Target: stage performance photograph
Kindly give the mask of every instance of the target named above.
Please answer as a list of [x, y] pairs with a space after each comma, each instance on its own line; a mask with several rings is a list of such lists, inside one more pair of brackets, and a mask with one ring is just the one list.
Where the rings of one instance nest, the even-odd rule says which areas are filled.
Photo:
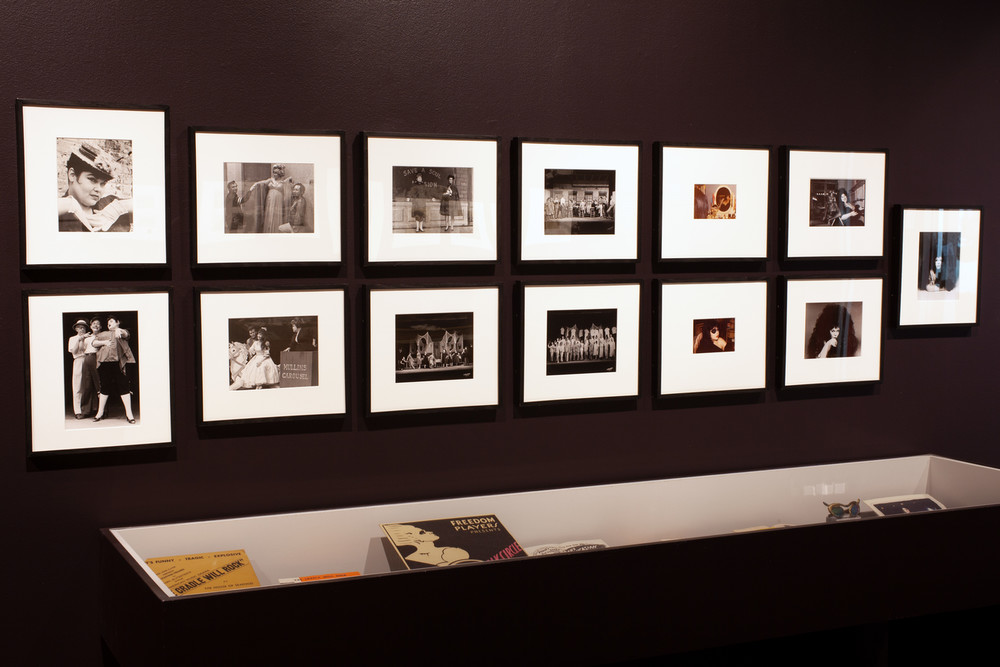
[[613, 373], [616, 369], [617, 308], [606, 309], [552, 310], [547, 311], [547, 354], [546, 375], [558, 375], [596, 373]]
[[545, 169], [544, 231], [545, 235], [615, 234], [615, 170], [578, 169]]
[[473, 168], [465, 167], [392, 166], [392, 179], [393, 214], [392, 233], [473, 233], [472, 207]]
[[318, 345], [317, 316], [304, 317], [270, 317], [232, 318], [228, 320], [229, 334], [229, 387], [231, 391], [269, 389], [318, 386]]
[[224, 230], [226, 234], [258, 233], [263, 234], [298, 233], [313, 233], [315, 228], [314, 217], [315, 164], [225, 162], [223, 178], [225, 185]]
[[398, 314], [394, 317], [396, 321], [396, 364], [395, 383], [458, 379], [471, 379], [473, 375], [473, 312]]

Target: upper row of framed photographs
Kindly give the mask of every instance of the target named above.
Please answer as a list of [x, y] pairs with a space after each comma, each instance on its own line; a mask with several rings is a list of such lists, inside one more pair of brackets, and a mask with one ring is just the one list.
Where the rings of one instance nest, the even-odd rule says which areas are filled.
[[[22, 266], [51, 268], [90, 265], [165, 265], [167, 261], [167, 107], [108, 107], [66, 103], [17, 100], [22, 187]], [[206, 265], [333, 263], [342, 261], [343, 132], [279, 133], [191, 128], [195, 264]], [[370, 264], [463, 263], [498, 261], [499, 140], [494, 137], [430, 137], [366, 133], [364, 137], [365, 219], [365, 261]], [[518, 175], [511, 181], [515, 197], [515, 243], [521, 261], [638, 261], [639, 249], [639, 142], [577, 143], [518, 139]], [[769, 149], [657, 145], [661, 176], [659, 202], [659, 259], [766, 259], [767, 253]], [[787, 258], [879, 257], [883, 253], [886, 153], [792, 149], [788, 156]]]

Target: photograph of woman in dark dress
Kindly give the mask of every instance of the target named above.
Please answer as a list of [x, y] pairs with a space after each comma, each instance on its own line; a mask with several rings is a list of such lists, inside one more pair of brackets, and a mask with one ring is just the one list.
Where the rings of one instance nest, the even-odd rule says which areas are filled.
[[814, 359], [819, 358], [850, 357], [858, 356], [860, 352], [860, 340], [856, 334], [855, 325], [850, 310], [854, 303], [831, 303], [825, 305], [816, 320], [806, 346], [806, 358]]
[[455, 175], [448, 175], [448, 183], [443, 192], [441, 199], [440, 212], [445, 221], [444, 232], [451, 232], [454, 228], [454, 218], [461, 215], [460, 194], [455, 179]]

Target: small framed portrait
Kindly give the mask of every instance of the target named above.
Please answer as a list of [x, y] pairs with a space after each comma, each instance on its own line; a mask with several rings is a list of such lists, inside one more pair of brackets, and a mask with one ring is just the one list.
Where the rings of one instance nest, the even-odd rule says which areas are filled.
[[523, 404], [582, 399], [596, 399], [634, 397], [638, 395], [640, 282], [561, 285], [523, 285], [522, 400]]
[[346, 290], [328, 289], [245, 291], [203, 291], [199, 293], [201, 376], [201, 423], [211, 423], [327, 417], [346, 414], [345, 336]]
[[497, 258], [497, 235], [499, 141], [495, 138], [459, 137], [429, 137], [365, 134], [366, 230], [366, 263], [496, 262]]
[[932, 209], [902, 208], [901, 255], [899, 281], [899, 326], [925, 326], [970, 325], [978, 323], [978, 290], [980, 267], [981, 209]]
[[762, 280], [703, 283], [664, 283], [660, 285], [659, 306], [660, 342], [659, 395], [665, 395], [765, 389], [766, 384], [767, 307], [768, 283]]
[[90, 265], [119, 266], [166, 265], [168, 228], [167, 199], [167, 107], [109, 107], [95, 105], [17, 100], [20, 172], [22, 180], [23, 267], [53, 268]]
[[788, 153], [787, 259], [813, 258], [880, 257], [883, 251], [885, 204], [886, 153], [803, 150], [792, 149]]
[[170, 352], [174, 343], [170, 337], [169, 292], [165, 291], [76, 293], [25, 292], [28, 359], [28, 392], [31, 454], [165, 444], [171, 442], [170, 383]]
[[520, 201], [519, 251], [521, 261], [638, 261], [639, 172], [640, 147], [639, 143], [563, 143], [527, 140], [517, 142], [520, 168], [519, 183]]
[[785, 325], [783, 385], [787, 387], [824, 384], [878, 382], [881, 378], [883, 278], [853, 278], [846, 279], [787, 280], [785, 284]]
[[767, 148], [709, 147], [676, 146], [659, 144], [657, 148], [660, 165], [660, 260], [708, 259], [725, 260], [746, 259], [764, 259], [767, 255], [767, 235], [769, 152]]
[[498, 402], [499, 354], [499, 286], [412, 289], [373, 288], [369, 290], [370, 381], [369, 408], [371, 414], [421, 410], [496, 406]]
[[342, 225], [343, 135], [339, 132], [309, 133], [257, 133], [196, 128], [191, 131], [194, 169], [194, 194], [196, 217], [196, 264], [228, 264], [267, 263], [276, 264], [335, 263], [341, 261]]

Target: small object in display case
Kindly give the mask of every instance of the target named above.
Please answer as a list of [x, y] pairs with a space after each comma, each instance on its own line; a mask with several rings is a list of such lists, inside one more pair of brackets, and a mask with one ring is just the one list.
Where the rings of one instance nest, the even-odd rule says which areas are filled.
[[878, 498], [864, 501], [880, 516], [889, 516], [947, 509], [944, 505], [928, 494], [911, 494]]
[[860, 498], [848, 503], [829, 503], [823, 502], [827, 509], [829, 515], [836, 519], [851, 518], [855, 518], [859, 516], [861, 511], [860, 504]]
[[608, 548], [608, 544], [600, 539], [589, 539], [587, 540], [578, 540], [555, 544], [538, 545], [525, 548], [525, 552], [531, 557], [546, 555], [576, 553], [604, 549]]
[[527, 557], [526, 553], [495, 515], [479, 515], [464, 517], [380, 524], [402, 562], [410, 570]]
[[146, 559], [145, 564], [177, 596], [253, 588], [260, 585], [252, 564], [244, 549], [153, 558]]
[[332, 573], [325, 574], [304, 576], [299, 577], [281, 578], [278, 579], [278, 584], [304, 583], [345, 578], [360, 576], [361, 572], [356, 571], [352, 572]]

